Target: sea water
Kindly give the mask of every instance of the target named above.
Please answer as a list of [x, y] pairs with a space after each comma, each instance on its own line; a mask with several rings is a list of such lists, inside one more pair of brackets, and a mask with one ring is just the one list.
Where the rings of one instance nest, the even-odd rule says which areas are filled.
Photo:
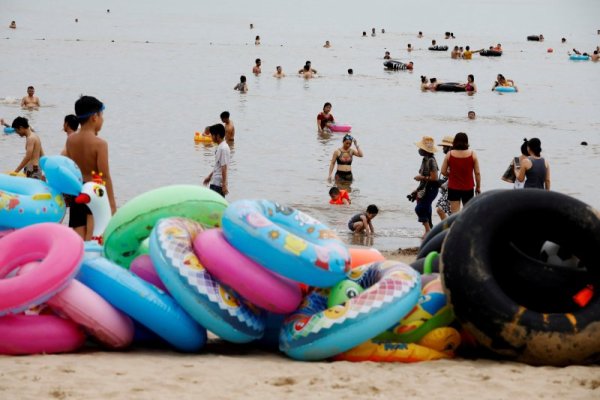
[[[567, 53], [573, 48], [589, 52], [599, 45], [600, 2], [593, 0], [559, 1], [528, 0], [492, 1], [475, 0], [400, 2], [368, 0], [282, 2], [278, 1], [105, 1], [101, 2], [1, 0], [0, 5], [0, 117], [10, 121], [18, 115], [26, 116], [39, 134], [47, 154], [58, 154], [64, 146], [63, 117], [73, 112], [73, 104], [81, 94], [97, 96], [106, 106], [101, 136], [109, 142], [110, 164], [118, 205], [152, 188], [181, 183], [200, 184], [213, 167], [215, 146], [193, 143], [194, 132], [219, 121], [219, 113], [228, 110], [236, 127], [227, 199], [266, 198], [296, 207], [331, 225], [345, 241], [388, 249], [417, 245], [423, 230], [406, 195], [413, 190], [421, 159], [414, 143], [427, 134], [439, 142], [443, 136], [465, 131], [480, 160], [483, 191], [511, 186], [500, 179], [510, 160], [518, 154], [523, 138], [538, 137], [551, 167], [552, 189], [600, 207], [597, 173], [600, 138], [599, 94], [600, 63], [569, 61]], [[352, 206], [329, 206], [327, 174], [332, 153], [341, 145], [342, 134], [317, 135], [316, 117], [325, 102], [331, 102], [336, 121], [350, 124], [365, 157], [353, 159]], [[466, 82], [467, 74], [474, 74], [479, 93], [469, 97], [463, 93], [422, 93], [419, 88], [421, 74], [442, 81]], [[441, 45], [486, 48], [501, 42], [505, 54], [496, 59], [474, 55], [472, 60], [451, 60], [449, 52], [426, 51], [433, 38]], [[347, 220], [370, 204], [377, 204], [381, 211], [374, 221], [376, 236], [368, 240], [355, 238], [347, 232]], [[0, 172], [14, 170], [24, 155], [24, 140], [15, 135], [0, 135]], [[500, 94], [490, 91], [498, 72], [517, 83], [519, 94]], [[383, 70], [383, 57], [387, 49], [395, 60], [415, 62], [414, 72]], [[44, 105], [36, 111], [20, 110], [19, 101], [31, 84]], [[310, 59], [319, 77], [308, 81], [296, 76], [305, 61]], [[248, 77], [249, 92], [245, 95], [232, 90], [242, 74]], [[256, 78], [251, 72], [255, 59], [261, 57], [263, 73]], [[271, 76], [279, 64], [288, 76], [278, 80]], [[545, 42], [526, 42], [526, 36], [542, 33]], [[477, 120], [467, 120], [469, 109], [477, 112]], [[444, 40], [445, 31], [453, 32], [456, 39]], [[7, 28], [12, 19], [17, 22], [17, 30]], [[254, 46], [255, 35], [260, 35], [261, 46]], [[436, 155], [440, 167], [443, 159], [440, 151]], [[406, 49], [409, 42], [415, 50], [409, 54]], [[322, 48], [327, 39], [333, 47]]]

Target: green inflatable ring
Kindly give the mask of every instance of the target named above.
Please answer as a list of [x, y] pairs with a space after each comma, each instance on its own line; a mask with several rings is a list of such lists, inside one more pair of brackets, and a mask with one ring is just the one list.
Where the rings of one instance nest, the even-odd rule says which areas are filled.
[[174, 185], [159, 188], [142, 194], [132, 199], [119, 209], [111, 219], [104, 233], [104, 256], [119, 265], [128, 269], [132, 260], [138, 255], [140, 245], [150, 234], [157, 221], [163, 218], [172, 217], [184, 217], [198, 222], [207, 227], [215, 227], [220, 225], [222, 215], [228, 204], [224, 198], [215, 192], [205, 187], [193, 185]]

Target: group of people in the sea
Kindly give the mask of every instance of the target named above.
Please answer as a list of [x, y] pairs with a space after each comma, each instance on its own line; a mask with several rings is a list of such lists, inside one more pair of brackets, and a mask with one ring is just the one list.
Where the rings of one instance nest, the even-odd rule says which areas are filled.
[[[436, 197], [440, 196], [436, 206], [437, 213], [442, 219], [456, 212], [474, 196], [481, 192], [481, 179], [477, 154], [470, 149], [467, 134], [459, 131], [454, 137], [444, 137], [439, 145], [445, 155], [440, 169], [434, 155], [438, 150], [432, 137], [425, 136], [415, 144], [422, 159], [418, 174], [414, 178], [419, 184], [407, 197], [416, 203], [415, 211], [419, 222], [423, 224], [425, 235], [432, 227], [432, 204]], [[66, 116], [63, 124], [67, 137], [63, 154], [73, 159], [81, 169], [85, 180], [90, 180], [92, 171], [103, 171], [114, 213], [116, 208], [108, 163], [108, 147], [105, 141], [96, 136], [102, 127], [104, 104], [91, 96], [82, 96], [75, 104], [75, 114]], [[522, 144], [520, 156], [514, 158], [502, 179], [514, 184], [516, 188], [533, 188], [550, 189], [550, 171], [548, 163], [541, 155], [541, 141], [533, 137]], [[336, 184], [329, 192], [331, 204], [351, 205], [348, 188], [353, 179], [351, 167], [354, 157], [363, 157], [364, 153], [355, 137], [348, 133], [342, 137], [342, 145], [334, 150], [329, 165], [328, 181]], [[205, 178], [203, 183], [223, 196], [228, 194], [228, 167], [230, 159], [229, 144], [233, 143], [235, 130], [227, 112], [222, 112], [221, 123], [206, 127], [204, 134], [210, 137], [217, 146], [214, 168]], [[39, 137], [23, 117], [17, 117], [11, 125], [18, 135], [26, 138], [26, 153], [22, 161], [15, 169], [15, 173], [24, 172], [26, 176], [43, 179], [39, 166], [39, 159], [44, 153]], [[434, 77], [421, 76], [421, 90], [426, 91], [438, 91], [445, 85], [453, 85], [457, 90], [473, 94], [477, 92], [474, 74], [468, 74], [465, 83], [441, 83]], [[372, 221], [380, 210], [374, 205], [370, 205], [366, 210], [352, 217], [347, 225], [352, 232], [374, 233]], [[331, 112], [332, 104], [327, 102], [317, 117], [317, 130], [320, 134], [327, 133], [335, 122]], [[31, 85], [20, 103], [23, 108], [34, 109], [41, 105]], [[483, 51], [455, 46], [451, 53], [453, 59], [472, 59], [472, 54]], [[72, 210], [71, 220], [87, 228], [89, 210]], [[297, 72], [306, 79], [314, 77], [317, 73], [309, 59]], [[514, 81], [498, 74], [491, 91], [503, 86], [517, 89]], [[98, 150], [94, 159], [81, 157], [83, 146], [92, 145]], [[234, 89], [243, 93], [248, 91], [247, 77], [243, 74]], [[259, 77], [262, 73], [262, 60], [257, 58], [251, 72]], [[273, 74], [276, 79], [286, 77], [281, 65], [277, 65]], [[392, 69], [412, 70], [415, 65], [411, 62], [405, 64], [399, 61], [400, 66]], [[501, 44], [489, 47], [491, 51], [503, 52]], [[600, 48], [596, 48], [591, 58], [597, 62]], [[390, 52], [386, 50], [383, 59], [393, 61]], [[446, 32], [445, 39], [455, 39], [453, 32]], [[476, 119], [475, 112], [469, 110], [468, 119]], [[260, 35], [255, 36], [255, 45], [260, 45]], [[322, 47], [331, 48], [331, 43], [328, 39]], [[440, 49], [434, 39], [432, 45], [434, 50]], [[14, 20], [9, 28], [17, 28]], [[373, 27], [371, 37], [377, 36]], [[418, 38], [423, 38], [423, 33], [419, 31]], [[574, 48], [574, 54], [583, 54]], [[4, 120], [0, 120], [3, 125], [9, 126]], [[83, 237], [89, 230], [83, 229]], [[407, 51], [413, 50], [409, 43]]]

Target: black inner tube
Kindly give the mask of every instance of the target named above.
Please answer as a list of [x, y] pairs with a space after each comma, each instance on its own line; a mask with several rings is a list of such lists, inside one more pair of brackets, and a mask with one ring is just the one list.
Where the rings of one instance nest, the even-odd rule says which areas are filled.
[[453, 82], [448, 82], [446, 83], [441, 83], [436, 86], [436, 91], [449, 92], [465, 92], [465, 87], [461, 83]]
[[407, 65], [399, 61], [393, 60], [389, 61], [387, 61], [383, 63], [383, 64], [386, 69], [395, 70], [403, 70], [407, 69]]
[[491, 50], [484, 50], [480, 52], [481, 57], [482, 56], [487, 56], [498, 57], [502, 55], [502, 53], [501, 51]]
[[[559, 193], [528, 189], [500, 191], [478, 200], [462, 211], [450, 229], [444, 243], [442, 258], [443, 283], [458, 319], [487, 347], [527, 362], [560, 365], [576, 362], [593, 362], [600, 359], [599, 341], [587, 342], [583, 339], [591, 335], [600, 318], [600, 266], [597, 262], [597, 252], [600, 247], [600, 219], [598, 213], [580, 201]], [[572, 269], [544, 264], [535, 259], [531, 254], [537, 254], [545, 241], [550, 241], [569, 248], [585, 267]], [[580, 306], [573, 301], [573, 296], [590, 284], [597, 292], [586, 305]], [[556, 286], [562, 280], [563, 285]]]

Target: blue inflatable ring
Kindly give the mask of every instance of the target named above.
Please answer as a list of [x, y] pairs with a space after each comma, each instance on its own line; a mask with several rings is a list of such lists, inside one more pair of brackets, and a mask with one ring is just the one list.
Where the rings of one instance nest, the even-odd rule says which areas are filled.
[[589, 56], [583, 55], [573, 54], [569, 56], [570, 60], [583, 61], [587, 61], [591, 58]]
[[203, 347], [206, 342], [206, 330], [195, 322], [171, 297], [154, 286], [108, 260], [102, 257], [98, 257], [84, 260], [77, 279], [95, 291], [111, 304], [148, 328], [179, 350], [187, 352], [194, 352]]
[[265, 315], [257, 308], [250, 304], [230, 289], [225, 287], [215, 280], [202, 265], [193, 251], [192, 244], [195, 237], [203, 228], [199, 223], [183, 218], [166, 218], [159, 220], [151, 232], [150, 241], [150, 256], [159, 276], [169, 291], [181, 306], [200, 324], [223, 339], [237, 343], [243, 343], [258, 339], [263, 335], [265, 327]]
[[63, 219], [65, 212], [65, 203], [62, 194], [41, 180], [0, 174], [0, 230], [10, 228], [20, 228], [34, 224], [45, 222], [59, 222]]
[[394, 325], [408, 314], [417, 303], [421, 294], [421, 282], [419, 273], [409, 266], [393, 261], [384, 261], [364, 265], [354, 269], [348, 274], [348, 278], [366, 290], [342, 304], [327, 309], [329, 290], [315, 289], [306, 296], [298, 311], [288, 316], [284, 322], [280, 335], [280, 350], [296, 360], [321, 360], [346, 351], [374, 337]]
[[512, 86], [498, 86], [493, 89], [497, 92], [506, 93], [512, 93], [516, 92], [516, 88]]
[[222, 221], [223, 233], [228, 242], [251, 259], [278, 274], [299, 282], [318, 287], [331, 287], [345, 278], [345, 274], [350, 270], [350, 255], [348, 249], [331, 229], [309, 216], [295, 209], [267, 200], [241, 200], [230, 204], [223, 214]]

